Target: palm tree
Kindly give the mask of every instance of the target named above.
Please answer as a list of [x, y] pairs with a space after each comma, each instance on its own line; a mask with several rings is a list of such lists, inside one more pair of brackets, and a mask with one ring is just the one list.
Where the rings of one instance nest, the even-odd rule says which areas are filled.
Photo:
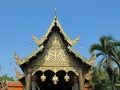
[[101, 64], [100, 69], [102, 67], [104, 67], [102, 68], [106, 70], [110, 80], [111, 84], [111, 86], [112, 90], [115, 90], [114, 77], [113, 79], [115, 68], [114, 70], [114, 66], [115, 62], [117, 66], [120, 66], [119, 61], [113, 57], [115, 57], [113, 54], [113, 45], [115, 47], [120, 46], [120, 42], [115, 41], [112, 36], [103, 36], [101, 37], [100, 38], [100, 44], [92, 44], [90, 48], [90, 53], [94, 53], [92, 52], [97, 51], [96, 54], [97, 57], [102, 56], [102, 60], [101, 58], [100, 62], [101, 63], [100, 66]]
[[111, 54], [113, 55], [113, 59], [118, 65], [120, 71], [120, 48], [114, 45], [113, 46], [113, 47], [111, 51]]

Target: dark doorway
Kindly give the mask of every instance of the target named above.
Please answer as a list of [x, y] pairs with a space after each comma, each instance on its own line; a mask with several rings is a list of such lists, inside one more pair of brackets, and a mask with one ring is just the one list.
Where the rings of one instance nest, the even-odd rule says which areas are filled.
[[46, 79], [45, 83], [44, 87], [45, 85], [45, 90], [72, 90], [72, 84], [71, 80], [68, 82], [67, 83], [64, 79], [64, 77], [66, 73], [65, 71], [60, 71], [56, 73], [57, 78], [58, 76], [58, 80], [57, 84], [54, 84], [52, 80], [52, 78], [53, 78], [55, 74], [48, 71], [48, 72], [45, 73], [47, 79]]
[[[72, 83], [71, 76], [70, 79], [67, 83], [64, 79], [65, 74], [66, 76], [66, 72], [62, 70], [57, 72], [56, 74], [50, 70], [48, 70], [44, 72], [45, 77], [46, 75], [46, 80], [43, 82], [39, 80], [38, 82], [37, 82], [40, 88], [40, 90], [72, 90], [72, 85], [73, 87]], [[52, 79], [54, 76], [55, 74], [58, 78], [58, 80], [57, 84], [54, 84], [52, 80]], [[37, 73], [39, 79], [41, 77], [39, 76], [43, 74]]]

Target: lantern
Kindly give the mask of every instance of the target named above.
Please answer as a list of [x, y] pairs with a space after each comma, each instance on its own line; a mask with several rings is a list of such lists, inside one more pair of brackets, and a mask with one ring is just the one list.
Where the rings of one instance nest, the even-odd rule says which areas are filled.
[[46, 79], [46, 76], [43, 74], [41, 77], [41, 81], [43, 81], [43, 83]]
[[53, 84], [57, 84], [58, 80], [58, 78], [55, 74], [53, 78], [52, 77]]
[[65, 81], [68, 82], [70, 78], [67, 73], [64, 77]]

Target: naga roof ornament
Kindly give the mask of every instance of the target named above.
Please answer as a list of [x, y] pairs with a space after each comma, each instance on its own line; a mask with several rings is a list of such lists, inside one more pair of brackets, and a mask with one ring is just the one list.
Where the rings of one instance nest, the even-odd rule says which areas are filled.
[[91, 66], [95, 64], [96, 54], [93, 54], [90, 60], [85, 60], [85, 64], [86, 63]]
[[18, 70], [15, 68], [16, 77], [19, 79], [23, 78], [25, 75], [24, 74], [20, 74]]
[[93, 69], [92, 71], [90, 71], [86, 74], [84, 76], [85, 79], [89, 81], [92, 80], [93, 73]]
[[16, 59], [16, 64], [19, 65], [21, 65], [27, 62], [29, 62], [27, 61], [33, 57], [35, 57], [37, 53], [43, 50], [44, 46], [43, 45], [38, 48], [38, 49], [33, 51], [30, 55], [22, 59], [19, 58], [19, 55], [18, 57], [15, 51], [14, 56], [15, 61]]

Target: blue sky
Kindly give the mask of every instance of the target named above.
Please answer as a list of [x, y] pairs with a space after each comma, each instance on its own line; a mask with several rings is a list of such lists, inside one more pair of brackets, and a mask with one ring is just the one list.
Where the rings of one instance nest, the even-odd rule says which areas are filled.
[[14, 69], [16, 66], [19, 70], [19, 68], [15, 63], [14, 57], [13, 55], [15, 51], [16, 51], [20, 58], [24, 58], [24, 57], [29, 55], [32, 51], [37, 49], [38, 48], [36, 44], [34, 42], [32, 38], [32, 34], [34, 33], [36, 37], [40, 38], [44, 35], [48, 28], [51, 23], [54, 16], [54, 7], [58, 8], [57, 9], [57, 15], [58, 19], [62, 26], [64, 30], [71, 39], [73, 39], [80, 35], [80, 39], [78, 43], [73, 48], [78, 52], [85, 57], [89, 59], [91, 56], [89, 52], [89, 48], [91, 44], [95, 43], [99, 43], [99, 37], [103, 35], [112, 35], [116, 40], [120, 40], [120, 0], [65, 0], [15, 0], [0, 0], [0, 63], [2, 66], [2, 68], [0, 72], [0, 76], [6, 73], [10, 76], [16, 77], [15, 76]]

